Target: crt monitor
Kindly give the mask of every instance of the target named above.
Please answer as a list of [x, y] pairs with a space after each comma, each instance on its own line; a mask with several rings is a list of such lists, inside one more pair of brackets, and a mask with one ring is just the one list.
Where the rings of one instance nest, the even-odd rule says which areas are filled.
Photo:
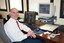
[[28, 11], [30, 12], [26, 11], [25, 10], [24, 22], [30, 24], [35, 24], [36, 16], [38, 13], [33, 11]]
[[39, 3], [39, 12], [38, 12], [40, 17], [46, 17], [44, 18], [48, 17], [52, 17], [54, 14], [54, 4], [52, 3]]

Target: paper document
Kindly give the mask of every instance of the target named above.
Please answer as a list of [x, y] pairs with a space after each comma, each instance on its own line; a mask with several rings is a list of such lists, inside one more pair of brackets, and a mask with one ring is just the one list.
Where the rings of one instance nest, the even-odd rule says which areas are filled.
[[53, 31], [59, 26], [56, 25], [46, 24], [41, 26], [40, 25], [40, 29], [51, 31]]

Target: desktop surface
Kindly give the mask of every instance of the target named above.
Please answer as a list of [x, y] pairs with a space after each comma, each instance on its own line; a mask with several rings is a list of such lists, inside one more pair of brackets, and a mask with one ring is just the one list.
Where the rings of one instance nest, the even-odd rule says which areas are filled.
[[[58, 26], [57, 30], [56, 30], [50, 33], [58, 33], [59, 32], [61, 34], [59, 35], [54, 38], [48, 38], [48, 37], [47, 33], [46, 35], [42, 33], [42, 36], [41, 36], [37, 34], [37, 37], [41, 39], [46, 41], [46, 43], [64, 43], [64, 31], [62, 32], [63, 31], [59, 31], [59, 28]], [[39, 26], [43, 25], [48, 23], [40, 22], [36, 22], [37, 27], [41, 27]], [[61, 26], [60, 30], [62, 28]]]
[[42, 40], [45, 40], [46, 42], [47, 43], [64, 43], [64, 32], [60, 32], [60, 35], [59, 35], [54, 38], [48, 38], [49, 35], [45, 34], [47, 35], [43, 34], [41, 35], [43, 36], [38, 35], [36, 36]]
[[[64, 43], [64, 32], [60, 31], [60, 35], [59, 35], [54, 38], [50, 38], [46, 37], [49, 35], [46, 34], [45, 36], [44, 34], [41, 36], [37, 34], [36, 34], [39, 39], [46, 41], [46, 43]], [[35, 27], [36, 25], [37, 29], [39, 29], [40, 26], [48, 23], [44, 22], [46, 23], [42, 22], [36, 21]], [[53, 33], [57, 32], [56, 33], [59, 31], [55, 31]], [[40, 30], [36, 30], [38, 31]], [[40, 32], [42, 32], [41, 30]], [[58, 28], [59, 28], [59, 27], [58, 26]], [[61, 29], [61, 28], [60, 27], [60, 29]], [[39, 32], [37, 32], [37, 33], [38, 33]]]

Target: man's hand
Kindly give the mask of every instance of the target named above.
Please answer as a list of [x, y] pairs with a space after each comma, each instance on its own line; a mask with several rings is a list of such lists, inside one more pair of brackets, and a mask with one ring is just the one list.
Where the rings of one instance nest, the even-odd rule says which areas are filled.
[[31, 30], [29, 30], [27, 34], [27, 36], [32, 36], [30, 37], [36, 38], [36, 37], [35, 33]]

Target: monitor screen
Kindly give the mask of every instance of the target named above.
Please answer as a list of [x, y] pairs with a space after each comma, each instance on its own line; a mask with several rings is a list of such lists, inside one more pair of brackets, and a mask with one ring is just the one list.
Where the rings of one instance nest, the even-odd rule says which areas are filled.
[[39, 7], [39, 13], [49, 14], [50, 12], [49, 8], [50, 10], [50, 4], [40, 4]]
[[40, 3], [39, 6], [39, 16], [44, 17], [51, 17], [55, 14], [53, 13], [54, 11], [54, 7], [53, 3]]

